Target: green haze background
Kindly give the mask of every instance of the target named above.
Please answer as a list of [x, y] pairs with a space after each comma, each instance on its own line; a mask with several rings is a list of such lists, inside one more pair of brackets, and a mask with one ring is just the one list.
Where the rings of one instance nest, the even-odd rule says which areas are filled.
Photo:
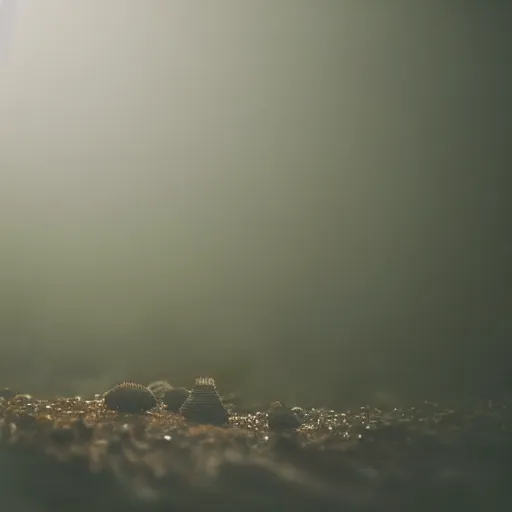
[[240, 390], [250, 397], [333, 403], [459, 396], [505, 390], [510, 384], [511, 286], [510, 130], [511, 92], [508, 3], [309, 0], [214, 1], [50, 0], [27, 2], [19, 12], [8, 59], [0, 70], [0, 384], [39, 394], [96, 392], [126, 377], [144, 382], [167, 376], [173, 383], [189, 385], [198, 374], [215, 376], [222, 391]]

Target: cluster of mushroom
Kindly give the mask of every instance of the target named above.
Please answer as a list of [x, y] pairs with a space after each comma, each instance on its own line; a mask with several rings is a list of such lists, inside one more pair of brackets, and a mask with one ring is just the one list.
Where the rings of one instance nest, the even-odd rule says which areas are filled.
[[[218, 393], [214, 379], [207, 377], [201, 377], [196, 379], [194, 387], [190, 391], [185, 388], [175, 388], [166, 381], [156, 381], [147, 386], [131, 382], [124, 382], [115, 386], [104, 394], [104, 401], [107, 408], [118, 412], [136, 414], [144, 413], [162, 404], [170, 411], [181, 415], [190, 423], [198, 424], [223, 425], [227, 424], [229, 417], [229, 413]], [[276, 402], [270, 409], [268, 415], [269, 430], [287, 430], [299, 428], [302, 423], [294, 411], [284, 406], [280, 402]]]

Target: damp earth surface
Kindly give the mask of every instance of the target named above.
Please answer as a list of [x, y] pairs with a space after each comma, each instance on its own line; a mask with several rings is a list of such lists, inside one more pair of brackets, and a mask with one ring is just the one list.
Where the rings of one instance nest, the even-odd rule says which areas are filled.
[[426, 401], [414, 407], [381, 409], [367, 406], [340, 411], [325, 409], [279, 408], [277, 427], [271, 429], [275, 405], [266, 410], [238, 413], [232, 410], [224, 426], [192, 423], [180, 414], [169, 410], [161, 400], [149, 410], [128, 413], [108, 409], [104, 394], [88, 400], [78, 397], [41, 400], [29, 395], [15, 395], [5, 392], [0, 399], [0, 492], [7, 511], [88, 510], [162, 511], [202, 510], [376, 511], [407, 510], [423, 511], [494, 510], [512, 505], [512, 496], [509, 484], [512, 473], [512, 414], [508, 404], [481, 401], [465, 407], [447, 408]]

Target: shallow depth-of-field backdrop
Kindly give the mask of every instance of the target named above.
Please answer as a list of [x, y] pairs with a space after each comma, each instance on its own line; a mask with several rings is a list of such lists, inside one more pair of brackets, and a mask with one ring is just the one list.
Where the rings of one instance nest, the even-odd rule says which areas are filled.
[[511, 284], [510, 209], [510, 122], [512, 81], [509, 69], [507, 2], [385, 2], [284, 0], [194, 2], [115, 0], [104, 1], [24, 0], [11, 20], [2, 22], [0, 77], [0, 385], [40, 394], [95, 393], [124, 378], [145, 382], [166, 376], [177, 385], [190, 385], [197, 375], [215, 376], [221, 392], [238, 391], [262, 400], [280, 398], [291, 403], [372, 401], [380, 402], [494, 392], [510, 385]]

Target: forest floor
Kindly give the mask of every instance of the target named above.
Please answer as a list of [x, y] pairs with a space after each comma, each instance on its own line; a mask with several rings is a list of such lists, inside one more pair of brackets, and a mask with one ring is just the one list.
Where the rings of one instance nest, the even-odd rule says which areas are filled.
[[10, 512], [83, 511], [227, 511], [310, 511], [381, 512], [406, 510], [438, 512], [512, 510], [512, 406], [487, 402], [461, 409], [447, 409], [428, 402], [406, 409], [384, 410], [366, 407], [344, 411], [304, 410], [300, 412], [302, 426], [292, 433], [277, 434], [268, 430], [267, 413], [233, 414], [225, 428], [187, 425], [181, 416], [159, 409], [140, 415], [126, 415], [106, 410], [103, 401], [74, 398], [47, 401], [21, 396], [9, 400], [0, 398], [0, 495], [2, 509]]

